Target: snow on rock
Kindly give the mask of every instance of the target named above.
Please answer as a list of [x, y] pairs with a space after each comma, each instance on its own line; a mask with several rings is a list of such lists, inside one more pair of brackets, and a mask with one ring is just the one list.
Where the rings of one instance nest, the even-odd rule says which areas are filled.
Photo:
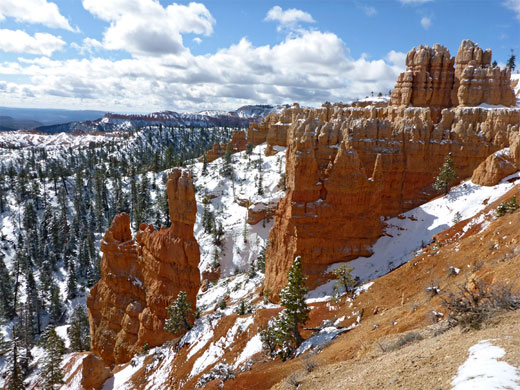
[[[418, 255], [422, 247], [432, 241], [433, 236], [453, 226], [455, 214], [459, 213], [462, 219], [467, 219], [474, 216], [485, 208], [489, 204], [496, 200], [516, 185], [509, 180], [520, 176], [520, 171], [505, 178], [498, 184], [494, 186], [480, 186], [472, 183], [468, 180], [452, 188], [448, 194], [435, 199], [396, 217], [386, 220], [386, 228], [384, 233], [374, 245], [373, 250], [374, 254], [370, 257], [359, 257], [347, 263], [353, 268], [352, 276], [360, 278], [362, 282], [373, 280], [387, 273]], [[312, 291], [307, 296], [308, 298], [331, 297], [335, 281], [332, 280]], [[487, 227], [485, 216], [481, 215], [469, 223], [481, 224], [483, 230]], [[336, 268], [346, 263], [337, 263], [330, 266], [326, 272], [331, 272]]]
[[498, 361], [505, 356], [505, 352], [503, 348], [494, 345], [488, 340], [483, 340], [478, 343], [469, 349], [469, 356], [463, 365], [459, 367], [457, 374], [451, 382], [453, 390], [482, 390], [505, 389], [520, 389], [520, 376], [517, 368], [504, 361]]

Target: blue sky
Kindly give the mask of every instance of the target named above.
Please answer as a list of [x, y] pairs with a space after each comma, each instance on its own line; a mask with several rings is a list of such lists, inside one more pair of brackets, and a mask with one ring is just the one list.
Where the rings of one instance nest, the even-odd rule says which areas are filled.
[[209, 0], [199, 2], [143, 0], [0, 0], [0, 106], [94, 109], [127, 112], [148, 112], [168, 109], [194, 111], [206, 109], [233, 109], [245, 104], [298, 102], [316, 106], [325, 101], [346, 101], [391, 89], [398, 74], [404, 70], [405, 55], [414, 45], [442, 43], [455, 55], [462, 39], [470, 39], [493, 51], [493, 57], [501, 64], [506, 63], [511, 49], [520, 54], [520, 0], [324, 0], [284, 1], [250, 0]]

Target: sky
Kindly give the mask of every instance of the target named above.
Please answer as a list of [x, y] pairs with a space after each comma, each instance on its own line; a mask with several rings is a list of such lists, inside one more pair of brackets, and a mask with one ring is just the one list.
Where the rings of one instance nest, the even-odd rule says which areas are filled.
[[307, 0], [281, 1], [259, 0], [208, 0], [197, 2], [162, 0], [0, 0], [0, 106], [46, 108], [87, 109], [122, 112], [147, 112], [169, 110], [194, 112], [209, 109], [231, 110], [247, 104], [277, 104], [298, 102], [305, 105], [318, 106], [325, 101], [344, 102], [391, 90], [399, 73], [404, 71], [406, 53], [413, 47], [438, 43], [447, 47], [454, 57], [463, 39], [469, 39], [493, 50], [493, 58], [504, 65], [513, 51], [520, 56], [520, 0]]

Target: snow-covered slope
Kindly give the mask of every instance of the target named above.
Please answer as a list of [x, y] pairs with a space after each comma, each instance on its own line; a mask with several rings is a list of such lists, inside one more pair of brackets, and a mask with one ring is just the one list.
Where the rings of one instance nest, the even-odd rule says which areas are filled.
[[[385, 221], [386, 227], [384, 233], [373, 246], [374, 254], [370, 257], [360, 257], [347, 263], [353, 267], [353, 275], [358, 277], [364, 282], [378, 278], [418, 255], [423, 247], [431, 243], [434, 235], [439, 233], [451, 227], [458, 221], [471, 218], [484, 209], [486, 205], [496, 200], [515, 186], [514, 180], [520, 178], [520, 172], [505, 178], [497, 185], [489, 187], [476, 185], [467, 180], [452, 188], [448, 194], [435, 199], [396, 217]], [[332, 295], [334, 280], [321, 286], [309, 293], [309, 298], [327, 297]], [[481, 224], [483, 230], [488, 224], [482, 215], [467, 225], [466, 232], [473, 224]], [[331, 266], [329, 272], [345, 263], [338, 263]]]

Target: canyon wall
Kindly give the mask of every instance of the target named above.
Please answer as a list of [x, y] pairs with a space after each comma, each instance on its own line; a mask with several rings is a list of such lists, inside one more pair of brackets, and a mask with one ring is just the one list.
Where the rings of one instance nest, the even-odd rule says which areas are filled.
[[130, 227], [130, 218], [125, 212], [116, 216], [101, 243], [101, 249], [103, 256], [101, 263], [101, 279], [92, 289], [87, 299], [92, 341], [92, 351], [99, 355], [107, 365], [117, 364], [127, 362], [146, 345], [150, 347], [160, 345], [174, 336], [162, 329], [167, 315], [166, 308], [177, 296], [180, 291], [186, 291], [190, 304], [195, 308], [200, 281], [198, 266], [200, 258], [199, 247], [195, 239], [193, 231], [196, 215], [196, 204], [193, 184], [189, 172], [175, 168], [168, 175], [167, 189], [171, 226], [156, 231], [152, 225], [141, 224], [134, 241]]
[[[388, 106], [358, 107], [340, 104], [326, 105], [316, 109], [302, 108], [296, 105], [280, 113], [272, 113], [260, 123], [251, 125], [249, 133], [259, 142], [267, 142], [269, 151], [274, 145], [287, 146], [286, 177], [287, 193], [277, 207], [274, 226], [269, 235], [270, 245], [267, 252], [265, 288], [276, 301], [276, 295], [285, 284], [287, 272], [295, 257], [300, 255], [311, 285], [330, 264], [372, 254], [371, 248], [382, 232], [382, 218], [395, 215], [420, 205], [438, 194], [431, 186], [447, 154], [452, 153], [459, 179], [470, 177], [475, 169], [490, 155], [504, 148], [510, 147], [511, 164], [520, 170], [520, 109], [465, 107], [483, 103], [509, 105], [514, 103], [509, 71], [490, 67], [491, 50], [483, 51], [470, 41], [463, 41], [455, 62], [447, 49], [439, 45], [430, 48], [421, 46], [407, 53], [407, 72], [400, 75]], [[485, 72], [480, 85], [481, 95], [476, 96], [471, 90], [475, 82], [469, 72]], [[507, 171], [489, 168], [489, 163], [486, 168], [496, 180], [497, 173]]]

